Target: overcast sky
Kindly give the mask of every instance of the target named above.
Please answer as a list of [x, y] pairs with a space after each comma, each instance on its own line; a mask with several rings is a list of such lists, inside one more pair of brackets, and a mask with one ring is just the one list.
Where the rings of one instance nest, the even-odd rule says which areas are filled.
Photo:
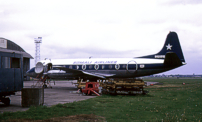
[[[167, 34], [171, 31], [177, 32], [182, 48], [187, 65], [181, 67], [162, 74], [202, 74], [202, 1], [196, 0], [124, 0], [43, 0], [0, 0], [0, 37], [8, 39], [14, 42], [20, 46], [34, 57], [35, 57], [35, 47], [34, 38], [42, 37], [41, 52], [41, 59], [48, 58], [54, 59], [57, 58], [87, 58], [91, 56], [95, 58], [125, 58], [136, 57], [145, 55], [154, 54], [160, 51], [165, 41]], [[35, 59], [31, 59], [31, 67], [34, 67]]]

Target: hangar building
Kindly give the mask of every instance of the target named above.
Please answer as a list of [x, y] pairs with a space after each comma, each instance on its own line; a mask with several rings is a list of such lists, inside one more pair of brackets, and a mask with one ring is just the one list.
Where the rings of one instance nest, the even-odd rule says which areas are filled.
[[25, 76], [27, 70], [28, 71], [30, 68], [30, 59], [33, 59], [33, 57], [22, 49], [20, 46], [9, 40], [4, 38], [0, 38], [0, 100], [2, 103], [2, 99], [5, 104], [6, 104], [2, 98], [3, 98], [6, 96], [13, 94], [17, 91], [20, 91], [23, 87], [23, 80], [29, 80], [29, 76]]

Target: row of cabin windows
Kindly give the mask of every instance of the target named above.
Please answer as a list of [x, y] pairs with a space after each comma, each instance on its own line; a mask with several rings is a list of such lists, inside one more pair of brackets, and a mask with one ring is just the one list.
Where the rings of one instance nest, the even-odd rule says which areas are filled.
[[89, 69], [93, 69], [94, 67], [95, 70], [102, 69], [107, 69], [107, 68], [111, 69], [115, 68], [117, 70], [121, 68], [124, 69], [126, 69], [126, 65], [125, 64], [120, 66], [119, 64], [111, 65], [102, 65], [97, 64], [93, 65], [79, 65], [81, 66], [77, 65], [73, 66], [71, 65], [66, 68], [73, 69], [80, 69], [84, 70]]
[[1, 68], [20, 68], [20, 58], [6, 57], [1, 57]]

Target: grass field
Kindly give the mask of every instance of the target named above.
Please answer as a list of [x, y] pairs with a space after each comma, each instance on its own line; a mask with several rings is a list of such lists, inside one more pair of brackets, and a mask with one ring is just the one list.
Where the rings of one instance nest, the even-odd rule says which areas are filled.
[[[76, 115], [85, 115], [83, 114], [91, 115], [95, 115], [100, 116], [105, 118], [99, 121], [130, 121], [162, 121], [166, 122], [171, 121], [195, 121], [199, 122], [202, 121], [202, 79], [145, 79], [145, 81], [151, 81], [163, 83], [163, 85], [157, 85], [146, 87], [144, 88], [150, 92], [146, 95], [116, 95], [118, 96], [105, 95], [98, 97], [82, 101], [64, 104], [59, 104], [52, 107], [41, 106], [37, 107], [32, 107], [25, 112], [13, 112], [15, 113], [6, 112], [0, 115], [0, 120], [10, 120], [12, 121], [17, 119], [42, 120], [59, 117], [65, 116]], [[182, 85], [183, 82], [186, 85]]]

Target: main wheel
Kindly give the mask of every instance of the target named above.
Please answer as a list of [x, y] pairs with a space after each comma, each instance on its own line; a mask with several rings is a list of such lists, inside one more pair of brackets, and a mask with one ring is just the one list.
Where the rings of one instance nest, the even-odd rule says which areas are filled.
[[10, 104], [10, 98], [5, 98], [1, 101], [7, 106], [11, 105]]

